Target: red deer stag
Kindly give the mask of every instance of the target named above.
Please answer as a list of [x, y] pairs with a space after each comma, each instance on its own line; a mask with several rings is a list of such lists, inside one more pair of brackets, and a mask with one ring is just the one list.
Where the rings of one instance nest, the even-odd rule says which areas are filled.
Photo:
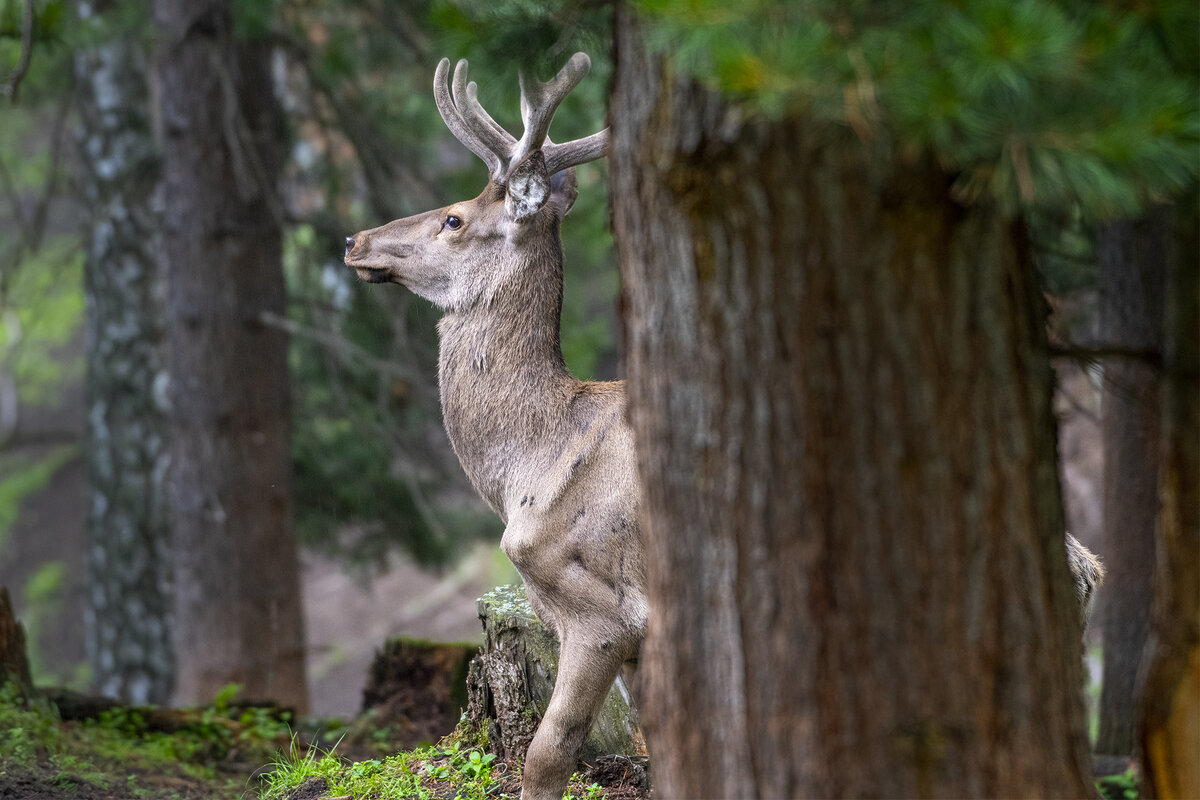
[[[646, 628], [645, 568], [638, 526], [638, 480], [631, 432], [625, 420], [624, 384], [578, 381], [566, 370], [559, 340], [563, 280], [560, 226], [576, 195], [573, 167], [606, 155], [608, 131], [558, 145], [546, 138], [556, 108], [590, 70], [589, 57], [577, 52], [552, 82], [521, 81], [522, 138], [518, 141], [497, 124], [478, 102], [476, 84], [466, 82], [467, 62], [460, 60], [449, 83], [449, 60], [439, 63], [433, 84], [438, 108], [452, 134], [488, 165], [491, 179], [478, 197], [361, 232], [347, 239], [345, 261], [364, 281], [400, 283], [444, 310], [439, 326], [439, 382], [445, 427], [458, 457], [473, 485], [507, 525], [500, 546], [522, 574], [534, 612], [556, 633], [561, 646], [559, 672], [552, 699], [526, 756], [522, 796], [527, 800], [558, 800], [576, 766], [578, 752], [621, 665], [636, 656]], [[1095, 557], [1068, 534], [1067, 548], [1082, 618], [1104, 573]]]
[[519, 141], [502, 129], [478, 103], [475, 83], [466, 82], [467, 62], [460, 60], [448, 84], [449, 60], [439, 63], [434, 84], [437, 107], [453, 135], [488, 165], [491, 180], [477, 198], [383, 225], [348, 238], [345, 261], [365, 281], [400, 283], [444, 309], [439, 325], [439, 382], [445, 427], [467, 476], [506, 525], [500, 546], [523, 576], [533, 610], [557, 635], [561, 648], [558, 676], [552, 698], [529, 749], [524, 766], [523, 797], [532, 800], [558, 800], [577, 763], [578, 752], [621, 665], [636, 656], [647, 621], [643, 552], [638, 530], [638, 489], [632, 437], [626, 421], [623, 384], [578, 381], [566, 369], [559, 342], [563, 282], [560, 226], [576, 195], [573, 167], [606, 155], [608, 130], [572, 142], [552, 143], [546, 138], [556, 108], [590, 70], [589, 57], [578, 52], [550, 83], [521, 80], [522, 137]]

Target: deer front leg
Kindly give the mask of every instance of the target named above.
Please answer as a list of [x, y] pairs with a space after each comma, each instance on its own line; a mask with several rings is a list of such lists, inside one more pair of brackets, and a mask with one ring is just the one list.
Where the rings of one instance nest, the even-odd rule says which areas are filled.
[[558, 674], [550, 702], [527, 753], [522, 780], [522, 800], [560, 800], [571, 775], [575, 770], [581, 748], [597, 716], [624, 658], [623, 652], [612, 644], [607, 648], [572, 644], [570, 636], [565, 636], [561, 647]]

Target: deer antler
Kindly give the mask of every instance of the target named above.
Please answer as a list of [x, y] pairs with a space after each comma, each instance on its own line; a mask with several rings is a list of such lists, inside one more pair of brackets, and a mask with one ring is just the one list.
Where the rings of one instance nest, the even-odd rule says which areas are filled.
[[523, 135], [519, 141], [500, 126], [477, 101], [477, 84], [467, 81], [467, 60], [460, 60], [456, 65], [452, 79], [448, 81], [449, 59], [443, 59], [437, 67], [434, 84], [435, 100], [445, 123], [453, 135], [487, 165], [493, 181], [503, 184], [515, 168], [533, 151], [542, 150], [549, 175], [607, 155], [609, 143], [608, 128], [578, 140], [557, 144], [549, 141], [548, 133], [555, 112], [562, 101], [582, 80], [590, 69], [590, 60], [585, 53], [576, 53], [551, 81], [543, 83], [520, 76]]

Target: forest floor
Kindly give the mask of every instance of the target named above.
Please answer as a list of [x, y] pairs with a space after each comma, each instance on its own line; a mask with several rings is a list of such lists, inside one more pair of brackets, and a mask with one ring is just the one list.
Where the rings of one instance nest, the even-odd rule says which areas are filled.
[[[358, 716], [347, 726], [342, 720], [301, 719], [294, 724], [285, 710], [237, 706], [232, 690], [207, 707], [183, 709], [136, 708], [104, 703], [89, 709], [91, 698], [26, 701], [10, 686], [0, 690], [0, 800], [385, 800], [513, 799], [520, 797], [520, 767], [488, 752], [486, 735], [462, 726], [434, 744], [414, 745], [413, 737], [447, 724], [443, 715], [436, 720], [414, 719], [421, 713], [408, 704], [410, 716], [399, 725], [372, 711]], [[646, 800], [650, 793], [643, 765], [616, 756], [581, 765], [566, 796], [570, 800]], [[443, 714], [432, 704], [429, 714]]]

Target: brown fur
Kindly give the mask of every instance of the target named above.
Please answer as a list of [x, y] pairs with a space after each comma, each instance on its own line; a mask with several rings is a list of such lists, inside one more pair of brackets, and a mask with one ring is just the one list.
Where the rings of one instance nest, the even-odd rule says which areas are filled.
[[[523, 798], [557, 800], [576, 765], [577, 754], [621, 665], [636, 656], [647, 622], [644, 562], [637, 520], [638, 487], [631, 433], [625, 421], [625, 397], [622, 383], [582, 382], [571, 376], [564, 365], [559, 339], [562, 292], [562, 257], [558, 228], [573, 196], [574, 182], [568, 179], [530, 220], [517, 224], [507, 217], [502, 188], [491, 184], [478, 198], [357, 234], [345, 261], [365, 279], [403, 283], [446, 309], [439, 326], [439, 380], [445, 425], [457, 455], [474, 486], [507, 525], [500, 545], [524, 578], [534, 611], [557, 634], [562, 649], [554, 694], [525, 760]], [[459, 231], [447, 231], [441, 223], [452, 214], [464, 221]]]

